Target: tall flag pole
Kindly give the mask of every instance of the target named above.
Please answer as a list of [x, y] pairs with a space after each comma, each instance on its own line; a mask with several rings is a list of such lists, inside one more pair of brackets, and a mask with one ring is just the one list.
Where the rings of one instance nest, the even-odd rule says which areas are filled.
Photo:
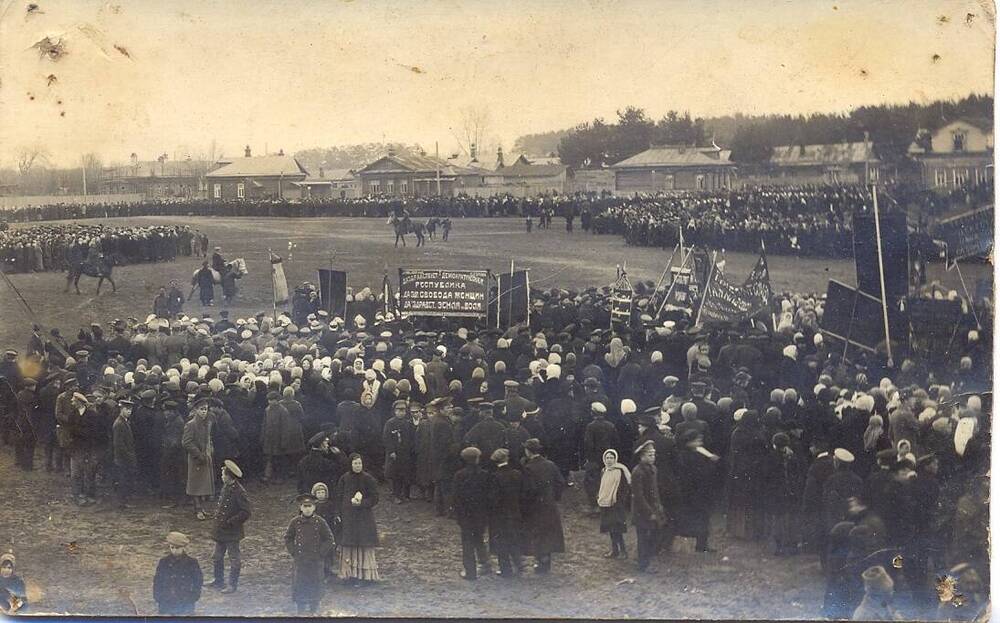
[[513, 258], [511, 258], [510, 267], [510, 279], [509, 286], [510, 292], [508, 295], [508, 324], [511, 324], [512, 318], [513, 289], [514, 279], [515, 263]]
[[707, 298], [707, 294], [711, 286], [712, 279], [716, 271], [716, 260], [717, 252], [713, 252], [713, 257], [711, 262], [709, 275], [706, 281], [705, 289], [702, 295], [702, 301], [694, 324], [697, 326], [700, 320], [705, 301]]
[[768, 276], [768, 299], [771, 309], [772, 329], [773, 333], [777, 331], [777, 325], [776, 314], [774, 313], [773, 300], [773, 291], [771, 287], [769, 269], [767, 263], [765, 243], [764, 242], [763, 237], [760, 238], [761, 252], [761, 256], [765, 272]]
[[893, 367], [888, 315], [888, 305], [886, 293], [883, 254], [880, 227], [880, 219], [876, 187], [873, 183], [872, 191], [875, 225], [879, 270], [879, 277], [881, 293], [884, 329], [886, 338], [887, 358], [887, 363], [890, 368]]
[[530, 288], [530, 271], [526, 269], [525, 273], [526, 305], [526, 319], [527, 325], [530, 331], [531, 311]]

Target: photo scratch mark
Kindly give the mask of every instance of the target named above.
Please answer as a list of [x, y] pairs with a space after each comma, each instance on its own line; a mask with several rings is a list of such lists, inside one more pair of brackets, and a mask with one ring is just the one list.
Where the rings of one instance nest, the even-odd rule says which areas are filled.
[[932, 62], [936, 63], [940, 61], [942, 57], [938, 54], [934, 54], [932, 57]]
[[114, 47], [118, 52], [127, 58], [132, 60], [132, 56], [127, 48], [119, 44], [115, 44]]
[[50, 87], [58, 82], [58, 77], [54, 74], [49, 74], [46, 78], [46, 84]]
[[61, 39], [53, 39], [46, 36], [31, 46], [39, 51], [40, 58], [47, 58], [53, 61], [57, 61], [67, 54], [67, 50], [65, 45]]
[[42, 11], [37, 3], [29, 3], [26, 8], [26, 14], [29, 16], [41, 14], [44, 14], [44, 11]]
[[408, 70], [416, 74], [424, 74], [427, 72], [418, 66], [413, 66], [400, 63], [397, 63], [398, 66]]
[[950, 18], [948, 16], [944, 15], [939, 15], [936, 20], [939, 25], [944, 25], [950, 22]]

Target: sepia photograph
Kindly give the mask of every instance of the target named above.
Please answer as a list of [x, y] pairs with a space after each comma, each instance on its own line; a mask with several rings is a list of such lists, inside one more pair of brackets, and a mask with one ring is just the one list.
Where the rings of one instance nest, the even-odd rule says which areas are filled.
[[2, 0], [0, 21], [0, 617], [549, 619], [985, 621], [990, 620], [990, 496], [994, 320], [994, 99], [996, 7], [990, 0], [545, 0], [287, 0]]

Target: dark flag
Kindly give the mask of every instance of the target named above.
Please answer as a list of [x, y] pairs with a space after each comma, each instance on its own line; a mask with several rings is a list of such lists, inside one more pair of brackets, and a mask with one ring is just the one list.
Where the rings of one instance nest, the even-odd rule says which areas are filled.
[[393, 292], [391, 283], [388, 276], [388, 272], [384, 272], [383, 282], [381, 295], [383, 299], [383, 313], [387, 318], [389, 314], [396, 315], [398, 310]]
[[762, 254], [742, 286], [734, 285], [717, 269], [711, 271], [699, 311], [698, 323], [730, 323], [735, 324], [750, 320], [765, 314], [770, 315], [771, 289], [765, 256]]
[[333, 317], [343, 317], [346, 313], [347, 277], [347, 273], [343, 271], [337, 271], [329, 269], [318, 269], [321, 303], [323, 308]]
[[528, 288], [528, 274], [526, 270], [519, 270], [512, 273], [500, 273], [499, 278], [499, 310], [501, 327], [510, 327], [528, 320], [528, 307], [529, 303]]

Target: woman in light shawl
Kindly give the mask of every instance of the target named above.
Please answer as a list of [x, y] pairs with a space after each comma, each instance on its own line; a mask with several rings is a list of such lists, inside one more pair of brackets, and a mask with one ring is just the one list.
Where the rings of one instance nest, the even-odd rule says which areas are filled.
[[627, 514], [630, 507], [630, 492], [631, 474], [625, 466], [618, 462], [618, 453], [613, 449], [607, 449], [603, 455], [604, 468], [602, 472], [598, 494], [598, 504], [600, 511], [600, 532], [610, 534], [611, 548], [605, 555], [606, 558], [626, 558], [627, 554], [624, 536], [626, 530]]

